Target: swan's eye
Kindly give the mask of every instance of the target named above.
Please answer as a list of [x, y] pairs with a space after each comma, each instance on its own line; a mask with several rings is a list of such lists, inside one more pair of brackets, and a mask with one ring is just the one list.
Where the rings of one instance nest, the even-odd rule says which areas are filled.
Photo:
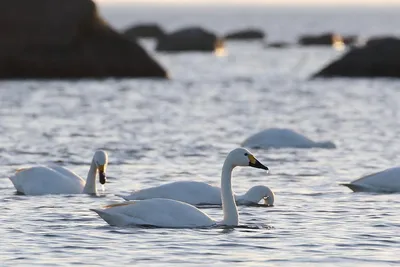
[[248, 153], [243, 154], [246, 156], [248, 156]]

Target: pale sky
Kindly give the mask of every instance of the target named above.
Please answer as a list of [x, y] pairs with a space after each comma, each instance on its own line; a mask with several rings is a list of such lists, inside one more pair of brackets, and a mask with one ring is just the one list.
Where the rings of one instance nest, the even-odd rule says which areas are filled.
[[261, 4], [284, 5], [305, 5], [309, 4], [326, 5], [400, 5], [400, 0], [94, 0], [97, 2], [103, 4], [128, 3], [133, 3], [148, 4], [152, 3], [167, 4], [251, 4]]

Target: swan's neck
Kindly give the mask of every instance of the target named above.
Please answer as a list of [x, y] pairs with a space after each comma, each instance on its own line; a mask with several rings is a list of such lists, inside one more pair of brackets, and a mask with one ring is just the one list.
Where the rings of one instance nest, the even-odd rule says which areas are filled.
[[224, 216], [224, 220], [223, 218], [222, 224], [232, 226], [237, 226], [239, 222], [239, 218], [235, 201], [232, 189], [231, 182], [231, 176], [234, 166], [225, 160], [222, 171], [221, 182], [221, 189], [222, 205]]
[[87, 176], [86, 183], [84, 188], [83, 193], [90, 194], [97, 194], [96, 179], [97, 169], [94, 160], [92, 160], [90, 168]]

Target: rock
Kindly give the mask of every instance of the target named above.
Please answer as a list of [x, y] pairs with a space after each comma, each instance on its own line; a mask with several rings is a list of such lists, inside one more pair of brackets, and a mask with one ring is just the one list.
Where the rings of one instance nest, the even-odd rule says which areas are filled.
[[325, 33], [327, 34], [317, 35], [304, 35], [300, 37], [298, 43], [301, 45], [306, 46], [317, 45], [321, 45], [330, 46], [337, 42], [343, 42], [343, 38], [340, 35], [332, 33]]
[[365, 44], [367, 46], [372, 45], [383, 42], [384, 41], [388, 41], [390, 42], [394, 40], [397, 40], [397, 38], [392, 36], [376, 36], [378, 37], [373, 37], [369, 38]]
[[251, 40], [264, 39], [265, 34], [264, 33], [263, 31], [256, 29], [245, 29], [243, 30], [235, 31], [227, 34], [224, 38], [224, 39], [229, 40]]
[[114, 30], [99, 16], [95, 4], [90, 0], [2, 0], [0, 4], [0, 60], [0, 78], [80, 78], [89, 77], [93, 78], [108, 77], [167, 77], [166, 71], [148, 55], [146, 51], [136, 43], [129, 40]]
[[290, 46], [290, 44], [286, 42], [271, 42], [273, 43], [269, 43], [265, 46], [268, 48], [286, 48]]
[[264, 149], [271, 148], [328, 148], [326, 149], [336, 148], [335, 144], [329, 141], [319, 142], [315, 142], [304, 136], [289, 129], [274, 128], [270, 128], [262, 131], [258, 133], [251, 136], [244, 141], [240, 144], [244, 147], [253, 148], [260, 148]]
[[165, 34], [162, 28], [156, 24], [139, 24], [141, 25], [136, 25], [132, 27], [131, 27], [124, 31], [124, 35], [131, 39], [142, 38], [158, 38], [165, 35]]
[[202, 51], [206, 52], [213, 51], [217, 49], [223, 48], [223, 41], [219, 39], [216, 35], [201, 28], [192, 27], [194, 28], [187, 28], [179, 30], [170, 34], [165, 35], [159, 38], [156, 48], [157, 51], [170, 52], [198, 51]]
[[313, 77], [336, 77], [334, 76], [344, 77], [400, 77], [400, 40], [395, 38], [384, 38], [382, 39], [378, 39], [372, 40], [364, 46], [360, 47], [355, 47], [338, 59], [329, 64], [320, 71], [316, 73]]

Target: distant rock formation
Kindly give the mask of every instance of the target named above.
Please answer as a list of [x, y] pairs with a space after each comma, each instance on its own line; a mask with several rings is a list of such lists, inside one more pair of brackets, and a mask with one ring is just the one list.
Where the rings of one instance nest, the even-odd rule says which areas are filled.
[[373, 45], [378, 43], [385, 42], [390, 41], [388, 42], [399, 40], [395, 37], [391, 36], [377, 36], [369, 38], [365, 44], [366, 46]]
[[156, 48], [157, 51], [168, 52], [179, 52], [192, 51], [211, 52], [217, 49], [223, 48], [223, 41], [214, 34], [201, 28], [194, 27], [192, 28], [187, 28], [176, 31], [170, 34], [167, 34], [159, 38]]
[[97, 11], [95, 4], [90, 0], [1, 0], [0, 5], [0, 55], [0, 78], [5, 79], [34, 78], [47, 79], [118, 77], [166, 77], [167, 73], [159, 64], [150, 57], [144, 49], [115, 31], [102, 20]]
[[340, 58], [329, 64], [320, 71], [316, 73], [313, 77], [395, 77], [400, 78], [400, 39], [394, 38], [380, 38], [371, 40], [364, 46], [360, 47], [356, 47], [350, 50]]
[[294, 131], [289, 129], [279, 128], [271, 128], [262, 131], [247, 138], [241, 145], [245, 147], [257, 149], [280, 148], [322, 148], [331, 149], [336, 148], [335, 144], [329, 141], [317, 142], [313, 141], [306, 137]]
[[310, 46], [314, 45], [329, 46], [340, 44], [345, 45], [351, 45], [355, 44], [358, 40], [358, 37], [354, 35], [342, 36], [338, 34], [334, 33], [323, 33], [325, 34], [317, 35], [303, 35], [299, 37], [298, 44], [304, 46]]
[[286, 42], [270, 42], [272, 43], [267, 43], [266, 46], [268, 48], [286, 48], [290, 46], [290, 44]]
[[250, 29], [245, 29], [237, 31], [232, 32], [225, 35], [224, 39], [229, 40], [255, 40], [264, 39], [265, 35], [263, 31], [262, 30], [254, 29]]
[[140, 38], [156, 38], [156, 39], [165, 35], [164, 31], [159, 25], [155, 24], [140, 24], [131, 27], [124, 31], [124, 35], [131, 39]]

